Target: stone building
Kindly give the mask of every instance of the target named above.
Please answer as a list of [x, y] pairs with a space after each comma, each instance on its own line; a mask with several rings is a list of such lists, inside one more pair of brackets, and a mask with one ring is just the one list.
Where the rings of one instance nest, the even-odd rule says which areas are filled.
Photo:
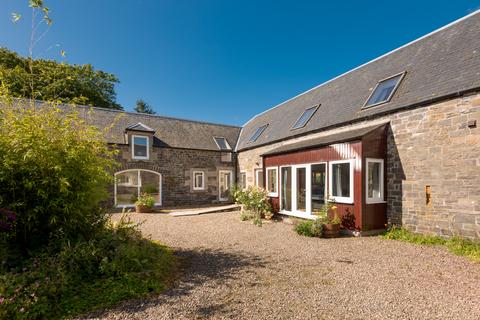
[[255, 116], [241, 128], [165, 117], [121, 112], [94, 108], [90, 117], [95, 125], [103, 128], [114, 124], [108, 141], [121, 149], [120, 160], [123, 166], [115, 173], [116, 181], [112, 194], [116, 207], [131, 206], [141, 192], [153, 193], [159, 206], [203, 205], [228, 201], [228, 191], [235, 182], [241, 186], [256, 185], [267, 188], [275, 209], [282, 214], [312, 219], [328, 200], [335, 200], [345, 228], [365, 232], [384, 228], [389, 224], [400, 224], [414, 231], [448, 236], [457, 235], [473, 238], [480, 236], [480, 10], [307, 91]]
[[152, 115], [124, 112], [106, 109], [82, 107], [77, 108], [91, 124], [101, 128], [107, 128], [108, 142], [119, 149], [118, 159], [122, 166], [115, 173], [115, 183], [112, 187], [112, 203], [116, 208], [131, 207], [141, 193], [153, 194], [157, 206], [168, 207], [208, 205], [230, 202], [229, 191], [236, 179], [236, 155], [232, 147], [236, 144], [241, 128], [237, 127]]
[[311, 219], [328, 198], [336, 200], [345, 227], [365, 231], [383, 228], [388, 224], [400, 224], [414, 231], [445, 236], [458, 235], [471, 238], [480, 237], [480, 110], [480, 10], [288, 100], [254, 117], [243, 126], [237, 145], [239, 171], [244, 173], [248, 186], [263, 180], [279, 213]]

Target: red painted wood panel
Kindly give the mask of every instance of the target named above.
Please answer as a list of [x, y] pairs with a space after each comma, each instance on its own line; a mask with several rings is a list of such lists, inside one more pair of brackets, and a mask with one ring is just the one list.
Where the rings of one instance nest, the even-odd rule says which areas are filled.
[[[342, 143], [329, 146], [305, 150], [302, 150], [284, 154], [268, 156], [264, 157], [264, 167], [277, 167], [287, 165], [304, 164], [320, 162], [327, 162], [327, 168], [329, 161], [355, 159], [354, 176], [354, 204], [349, 204], [337, 203], [337, 212], [343, 217], [347, 217], [352, 220], [356, 229], [362, 229], [362, 207], [363, 203], [362, 192], [362, 141], [356, 141], [354, 142]], [[272, 204], [278, 208], [279, 202], [278, 197], [272, 199]], [[329, 180], [327, 177], [327, 191], [328, 187]], [[278, 170], [278, 175], [280, 175], [280, 170]], [[277, 181], [280, 181], [279, 176]]]

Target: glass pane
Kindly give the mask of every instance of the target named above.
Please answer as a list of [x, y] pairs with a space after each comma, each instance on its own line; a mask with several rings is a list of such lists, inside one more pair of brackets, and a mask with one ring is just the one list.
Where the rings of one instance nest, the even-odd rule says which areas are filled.
[[252, 142], [256, 141], [267, 127], [269, 125], [266, 125], [259, 127], [252, 136], [249, 141]]
[[332, 164], [332, 196], [341, 197], [350, 197], [350, 163], [342, 163], [338, 164]]
[[272, 169], [267, 171], [267, 190], [270, 192], [275, 193], [277, 189], [276, 185], [277, 183], [277, 173], [276, 169]]
[[230, 148], [226, 140], [224, 139], [226, 138], [217, 138], [216, 136], [215, 140], [217, 144], [221, 150], [226, 150], [230, 149]]
[[220, 198], [223, 200], [225, 200], [229, 198], [229, 194], [231, 183], [231, 173], [229, 172], [220, 172], [220, 182], [219, 180], [220, 186]]
[[297, 168], [296, 171], [296, 183], [297, 207], [297, 211], [306, 211], [306, 168]]
[[195, 188], [203, 188], [203, 174], [201, 173], [195, 173]]
[[325, 185], [326, 177], [326, 164], [318, 164], [316, 165], [312, 165], [311, 170], [311, 189], [312, 197], [311, 201], [312, 205], [312, 214], [318, 214], [323, 206], [325, 202], [325, 191], [326, 183]]
[[375, 104], [387, 101], [391, 94], [393, 90], [399, 81], [402, 76], [403, 75], [398, 75], [398, 76], [385, 80], [379, 83], [375, 89], [375, 90], [369, 99], [366, 105], [366, 106]]
[[377, 199], [381, 198], [381, 185], [380, 181], [381, 177], [381, 164], [378, 162], [369, 162], [368, 165], [368, 198], [373, 198]]
[[241, 186], [244, 190], [246, 187], [246, 173], [241, 173]]
[[154, 197], [155, 201], [155, 203], [160, 203], [160, 175], [152, 172], [140, 170], [140, 180], [141, 184], [140, 191], [142, 193], [146, 193]]
[[291, 202], [292, 196], [291, 183], [292, 185], [291, 167], [285, 167], [281, 169], [281, 184], [282, 182], [281, 189], [281, 210], [290, 211], [292, 210]]
[[138, 171], [136, 170], [117, 174], [115, 178], [116, 178], [116, 205], [133, 205], [137, 199], [138, 193]]
[[306, 109], [302, 115], [297, 121], [292, 128], [293, 129], [301, 128], [302, 127], [306, 125], [306, 124], [314, 114], [318, 107], [311, 107], [313, 108]]
[[261, 170], [256, 170], [256, 183], [258, 187], [263, 188], [264, 188], [264, 186], [263, 171]]
[[134, 137], [134, 156], [142, 157], [146, 157], [147, 155], [147, 138], [145, 137]]

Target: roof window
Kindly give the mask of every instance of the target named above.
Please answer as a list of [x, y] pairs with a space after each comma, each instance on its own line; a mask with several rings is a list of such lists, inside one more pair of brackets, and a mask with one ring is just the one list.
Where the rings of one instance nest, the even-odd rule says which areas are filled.
[[231, 150], [231, 148], [226, 139], [222, 137], [214, 137], [214, 139], [217, 145], [220, 150]]
[[315, 106], [313, 107], [307, 108], [303, 113], [297, 120], [291, 129], [293, 130], [301, 128], [305, 126], [317, 110], [319, 106]]
[[370, 107], [385, 103], [390, 101], [398, 86], [406, 73], [401, 73], [385, 79], [378, 82], [374, 89], [365, 103], [364, 108]]
[[267, 128], [268, 124], [267, 124], [258, 128], [255, 132], [251, 137], [249, 140], [249, 142], [255, 142], [265, 130]]

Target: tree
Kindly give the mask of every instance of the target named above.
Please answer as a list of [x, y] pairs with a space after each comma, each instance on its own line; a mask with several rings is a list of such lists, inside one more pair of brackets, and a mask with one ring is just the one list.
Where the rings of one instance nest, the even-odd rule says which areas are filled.
[[156, 114], [156, 113], [149, 104], [142, 100], [143, 99], [139, 99], [136, 101], [136, 105], [134, 109], [136, 113], [152, 114]]
[[13, 52], [5, 48], [0, 48], [0, 85], [8, 90], [11, 96], [20, 98], [24, 98], [47, 101], [56, 101], [64, 103], [73, 103], [120, 110], [124, 109], [116, 102], [115, 84], [119, 82], [115, 75], [94, 69], [92, 65], [88, 64], [84, 65], [72, 65], [51, 60], [24, 58]]

